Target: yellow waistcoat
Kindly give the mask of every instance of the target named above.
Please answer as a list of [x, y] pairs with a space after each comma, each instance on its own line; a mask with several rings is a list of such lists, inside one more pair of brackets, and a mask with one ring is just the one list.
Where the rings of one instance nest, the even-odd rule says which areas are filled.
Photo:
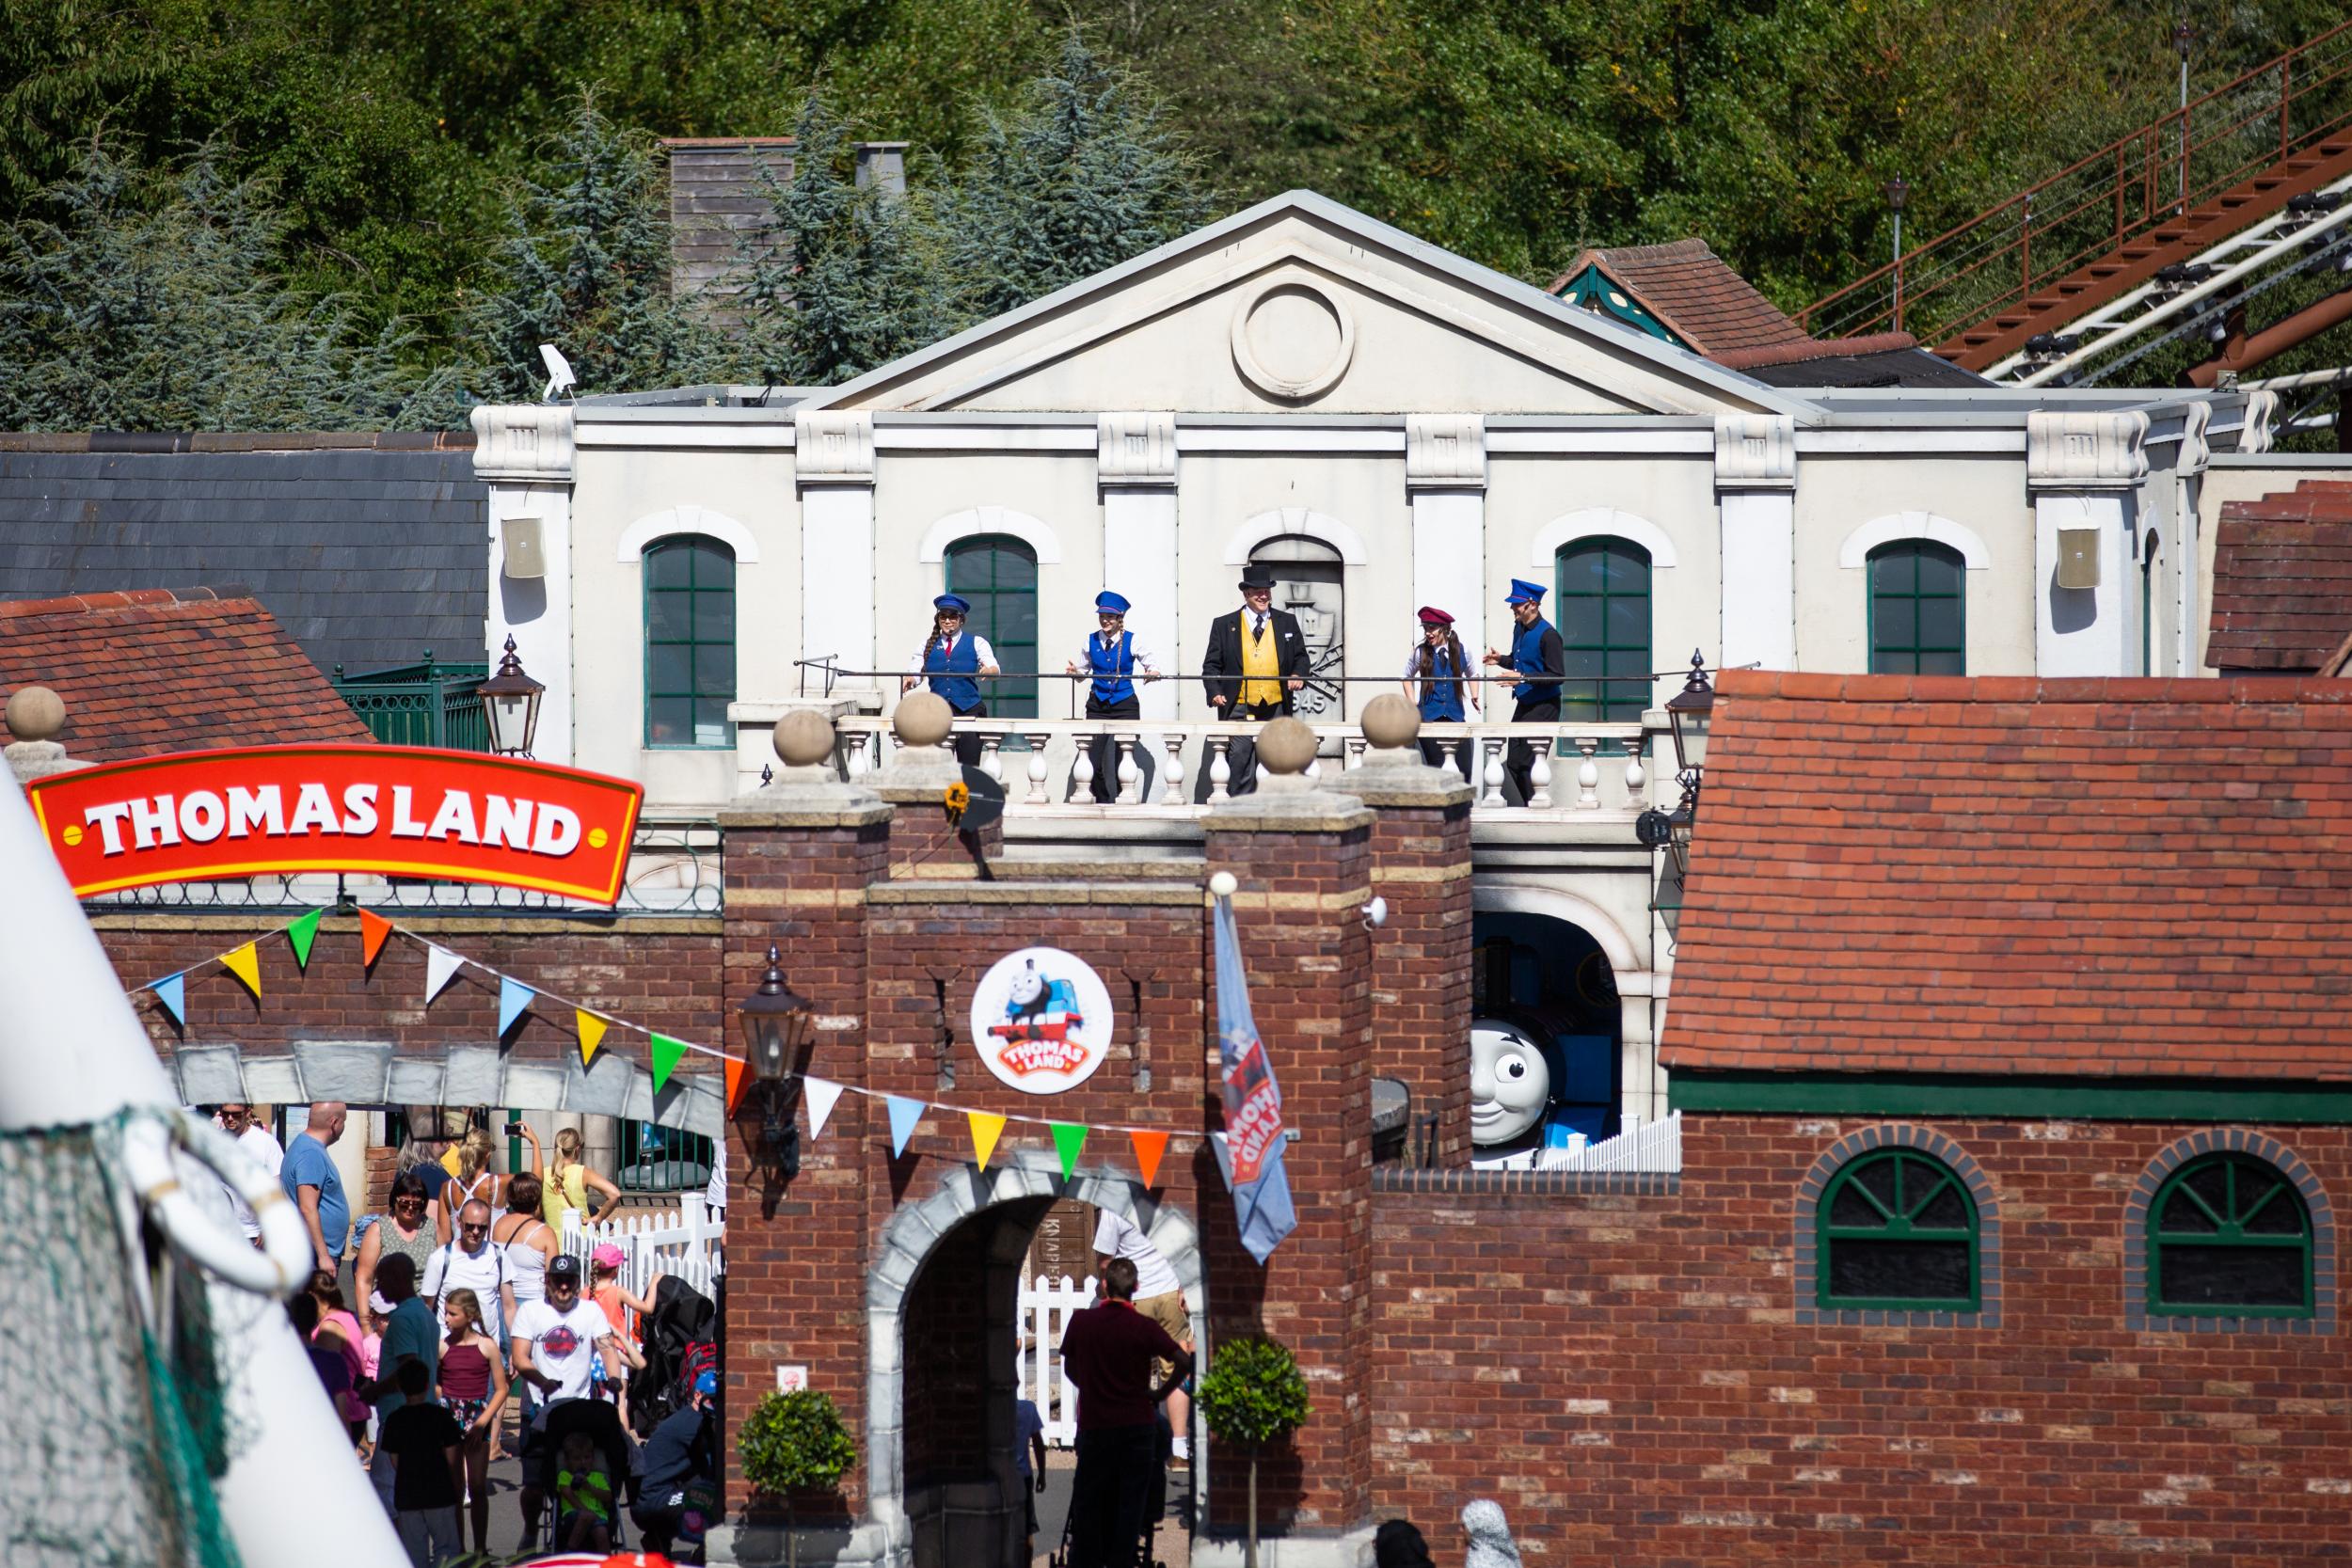
[[1246, 610], [1241, 613], [1239, 625], [1245, 679], [1239, 700], [1244, 705], [1279, 705], [1282, 694], [1277, 630], [1269, 613], [1263, 636], [1252, 637], [1251, 616]]

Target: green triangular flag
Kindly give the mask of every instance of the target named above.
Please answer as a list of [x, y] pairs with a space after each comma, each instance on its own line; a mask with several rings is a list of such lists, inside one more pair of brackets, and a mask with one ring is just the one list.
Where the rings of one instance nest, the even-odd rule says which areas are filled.
[[1050, 1123], [1051, 1132], [1059, 1158], [1063, 1176], [1066, 1180], [1072, 1176], [1089, 1132], [1086, 1126], [1078, 1124]]
[[287, 929], [287, 937], [299, 967], [307, 972], [307, 964], [324, 911], [314, 910], [298, 918]]
[[673, 1071], [688, 1049], [684, 1042], [658, 1033], [650, 1034], [652, 1079], [655, 1092], [660, 1093], [664, 1087]]

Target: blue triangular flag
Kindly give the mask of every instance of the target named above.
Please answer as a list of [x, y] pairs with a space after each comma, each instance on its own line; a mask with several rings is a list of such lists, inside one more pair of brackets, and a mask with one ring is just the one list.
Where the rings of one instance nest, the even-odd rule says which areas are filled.
[[184, 1024], [184, 973], [173, 974], [156, 982], [150, 988], [170, 1015], [175, 1024]]
[[892, 1136], [894, 1157], [903, 1155], [907, 1144], [926, 1107], [924, 1102], [893, 1095], [885, 1097]]
[[500, 1010], [498, 1035], [502, 1040], [537, 994], [533, 990], [501, 974], [501, 981]]

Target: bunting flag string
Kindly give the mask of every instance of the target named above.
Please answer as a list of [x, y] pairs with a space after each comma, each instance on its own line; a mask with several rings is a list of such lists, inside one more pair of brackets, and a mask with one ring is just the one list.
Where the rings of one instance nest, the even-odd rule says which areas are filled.
[[1166, 1132], [1149, 1132], [1131, 1130], [1129, 1136], [1144, 1186], [1148, 1189], [1157, 1186], [1156, 1173], [1170, 1135]]
[[324, 911], [313, 910], [294, 920], [286, 929], [286, 935], [300, 970], [307, 973], [307, 967]]
[[808, 1102], [811, 1140], [820, 1135], [843, 1090], [843, 1085], [821, 1078], [808, 1077], [803, 1079], [803, 1090]]
[[[583, 1008], [575, 1008], [576, 1027], [579, 1038], [581, 1062], [583, 1069], [590, 1064], [607, 1030], [607, 1021], [599, 1015]], [[731, 1082], [729, 1092], [729, 1105], [731, 1110], [736, 1091]]]
[[394, 927], [391, 922], [362, 908], [358, 912], [361, 932], [362, 961], [364, 969], [373, 966]]
[[688, 1043], [664, 1035], [649, 1032], [652, 1084], [656, 1094], [662, 1092], [674, 1070], [688, 1050]]
[[966, 1117], [977, 1165], [985, 1168], [1007, 1121], [1004, 1115], [967, 1110]]
[[156, 996], [177, 1025], [184, 1025], [184, 973], [170, 975], [152, 983], [149, 988]]
[[428, 1005], [445, 990], [465, 965], [465, 960], [453, 952], [427, 942], [427, 981], [424, 1000]]
[[725, 1087], [724, 1101], [727, 1114], [734, 1115], [739, 1102], [747, 1076], [748, 1064], [741, 1058], [726, 1057], [723, 1066]]
[[1056, 1122], [1049, 1124], [1065, 1181], [1073, 1176], [1089, 1130], [1086, 1125]]
[[256, 943], [250, 942], [220, 957], [222, 966], [237, 976], [258, 999], [262, 993]]
[[516, 1022], [528, 1008], [536, 994], [531, 988], [501, 974], [500, 978], [500, 993], [498, 1037], [502, 1040], [512, 1031]]
[[907, 1144], [926, 1107], [922, 1101], [895, 1095], [885, 1095], [894, 1158], [904, 1154]]

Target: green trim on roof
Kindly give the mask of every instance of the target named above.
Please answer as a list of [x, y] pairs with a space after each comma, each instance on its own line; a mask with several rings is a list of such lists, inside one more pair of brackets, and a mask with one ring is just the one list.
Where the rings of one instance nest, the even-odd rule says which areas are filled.
[[2352, 1125], [2352, 1085], [2282, 1081], [2138, 1080], [2124, 1078], [1991, 1078], [1954, 1074], [1708, 1072], [1677, 1069], [1669, 1074], [1669, 1107], [1699, 1112], [1981, 1117], [2055, 1119]]
[[1686, 349], [1691, 346], [1668, 328], [1634, 296], [1607, 277], [1597, 264], [1590, 264], [1557, 291], [1557, 296], [1569, 305], [1603, 312], [1661, 341]]

